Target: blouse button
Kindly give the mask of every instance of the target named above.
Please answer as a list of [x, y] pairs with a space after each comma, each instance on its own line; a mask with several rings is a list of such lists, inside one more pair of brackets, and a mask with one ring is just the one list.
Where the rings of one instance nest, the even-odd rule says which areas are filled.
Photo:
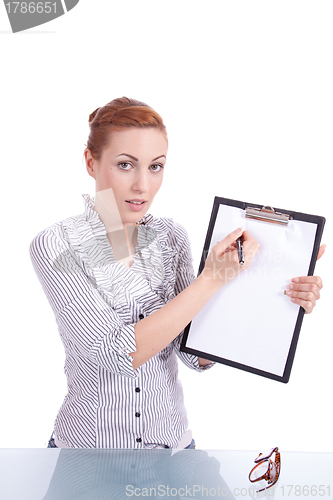
[[135, 390], [135, 392], [138, 392], [136, 393], [140, 392], [141, 389], [138, 387], [136, 387]]
[[142, 443], [142, 439], [140, 438], [136, 438], [136, 442], [140, 443], [141, 441]]
[[140, 417], [140, 413], [138, 412], [136, 412], [135, 415], [136, 417]]
[[144, 315], [143, 314], [139, 314], [139, 318], [140, 320], [144, 319]]

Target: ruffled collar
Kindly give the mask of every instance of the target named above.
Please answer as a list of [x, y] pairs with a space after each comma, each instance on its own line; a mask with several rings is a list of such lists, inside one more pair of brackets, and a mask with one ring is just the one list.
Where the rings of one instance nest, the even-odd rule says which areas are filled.
[[170, 245], [168, 232], [161, 219], [155, 218], [150, 214], [146, 214], [139, 222], [138, 235], [138, 242], [132, 265], [128, 268], [122, 263], [115, 260], [105, 227], [94, 208], [94, 198], [90, 198], [89, 194], [84, 194], [85, 213], [79, 216], [66, 219], [63, 223], [64, 236], [68, 243], [70, 252], [89, 280], [93, 287], [97, 289], [111, 306], [117, 308], [118, 304], [123, 311], [123, 304], [135, 298], [140, 304], [142, 310], [153, 310], [157, 301], [160, 305], [161, 300], [165, 303], [173, 298], [177, 263], [177, 250]]
[[[106, 229], [94, 207], [95, 198], [87, 194], [83, 194], [85, 209], [85, 222], [83, 226], [76, 225], [73, 235], [70, 230], [67, 235], [72, 242], [72, 248], [74, 248], [74, 241], [80, 243], [76, 251], [82, 263], [84, 269], [94, 287], [98, 289], [114, 308], [124, 300], [125, 296], [130, 295], [143, 302], [142, 307], [147, 302], [153, 304], [162, 297], [167, 297], [173, 290], [164, 290], [165, 271], [164, 259], [157, 233], [154, 226], [152, 214], [146, 214], [138, 223], [138, 243], [135, 249], [136, 253], [133, 257], [133, 264], [128, 268], [122, 263], [115, 261], [111, 246], [106, 235]], [[140, 287], [136, 286], [140, 280]]]
[[[94, 196], [91, 198], [89, 194], [83, 194], [82, 196], [84, 200], [86, 219], [88, 221], [100, 222], [102, 224], [99, 217], [98, 213], [94, 210], [95, 200]], [[145, 226], [151, 225], [153, 221], [153, 216], [148, 213], [143, 216], [143, 218], [137, 223], [140, 225], [147, 225]]]

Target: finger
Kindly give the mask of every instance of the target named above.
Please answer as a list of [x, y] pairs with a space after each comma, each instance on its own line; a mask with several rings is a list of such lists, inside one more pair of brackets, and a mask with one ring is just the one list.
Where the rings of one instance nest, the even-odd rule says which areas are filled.
[[213, 248], [218, 254], [221, 254], [237, 240], [243, 233], [244, 229], [243, 228], [239, 228], [234, 231], [228, 235], [221, 241], [216, 244]]
[[312, 312], [314, 307], [315, 307], [316, 303], [309, 300], [304, 300], [300, 298], [292, 297], [290, 300], [294, 303], [300, 306], [304, 309], [306, 314], [308, 314]]
[[[311, 283], [307, 283], [309, 284], [292, 284], [287, 286], [286, 288], [286, 292], [290, 292], [299, 293], [297, 292], [312, 293], [318, 300], [320, 297], [320, 288], [316, 285], [318, 284]], [[286, 294], [291, 296], [294, 294], [290, 293]]]
[[317, 260], [319, 260], [321, 258], [325, 251], [327, 246], [328, 245], [324, 244], [320, 246], [318, 253]]
[[214, 254], [218, 260], [224, 260], [228, 257], [229, 262], [235, 262], [239, 260], [238, 253], [236, 249], [235, 241], [242, 235], [243, 246], [245, 261], [243, 266], [242, 264], [242, 270], [246, 269], [250, 263], [260, 246], [257, 241], [253, 238], [249, 232], [244, 230], [242, 227], [231, 233], [225, 238], [220, 242], [215, 245], [212, 249], [212, 259]]
[[260, 247], [259, 243], [254, 239], [248, 231], [244, 231], [243, 234], [243, 247], [245, 255], [245, 257], [247, 261], [251, 261], [255, 254], [256, 254]]
[[319, 290], [315, 293], [311, 291], [300, 291], [288, 290], [284, 293], [291, 298], [297, 298], [305, 301], [309, 301], [314, 302], [320, 298]]
[[292, 280], [291, 280], [293, 284], [300, 284], [304, 283], [309, 284], [307, 283], [312, 283], [316, 284], [319, 288], [320, 290], [323, 286], [323, 284], [321, 278], [317, 276], [301, 276], [303, 277], [292, 278]]

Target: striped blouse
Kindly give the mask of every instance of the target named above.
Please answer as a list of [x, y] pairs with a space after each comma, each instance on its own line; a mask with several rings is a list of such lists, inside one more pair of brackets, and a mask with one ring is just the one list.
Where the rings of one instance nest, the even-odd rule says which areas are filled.
[[57, 416], [54, 429], [56, 437], [71, 448], [152, 448], [158, 445], [176, 447], [188, 425], [181, 384], [178, 378], [177, 356], [190, 368], [201, 372], [213, 364], [200, 367], [196, 356], [180, 351], [182, 333], [164, 349], [137, 369], [133, 370], [131, 353], [136, 351], [134, 328], [137, 322], [159, 309], [195, 280], [188, 236], [183, 227], [169, 218], [154, 218], [149, 214], [145, 214], [138, 227], [138, 243], [132, 266], [128, 268], [122, 263], [115, 260], [104, 226], [94, 208], [94, 198], [84, 195], [85, 213], [59, 222], [40, 232], [31, 242], [30, 253], [33, 265], [54, 313], [66, 354], [65, 367], [68, 390]]

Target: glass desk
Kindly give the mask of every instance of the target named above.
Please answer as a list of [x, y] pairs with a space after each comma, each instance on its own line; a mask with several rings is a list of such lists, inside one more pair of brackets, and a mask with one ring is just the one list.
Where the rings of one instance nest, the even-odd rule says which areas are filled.
[[281, 472], [278, 482], [272, 487], [261, 493], [256, 493], [257, 485], [250, 482], [247, 477], [260, 451], [182, 450], [160, 449], [144, 450], [78, 449], [61, 449], [0, 449], [0, 468], [1, 472], [0, 491], [0, 500], [114, 500], [146, 498], [159, 499], [209, 498], [222, 499], [260, 498], [293, 499], [333, 498], [333, 453], [311, 453], [281, 452]]

